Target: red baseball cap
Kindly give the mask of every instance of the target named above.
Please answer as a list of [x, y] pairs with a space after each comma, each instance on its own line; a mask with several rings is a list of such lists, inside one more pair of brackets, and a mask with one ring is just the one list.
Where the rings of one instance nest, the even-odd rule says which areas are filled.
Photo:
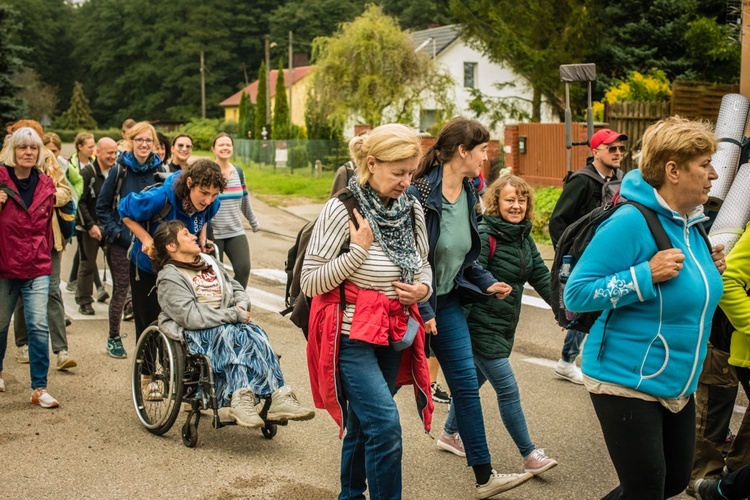
[[594, 134], [591, 138], [590, 142], [591, 150], [596, 149], [603, 144], [608, 145], [614, 142], [619, 141], [626, 141], [629, 139], [627, 135], [613, 131], [610, 129], [601, 129]]

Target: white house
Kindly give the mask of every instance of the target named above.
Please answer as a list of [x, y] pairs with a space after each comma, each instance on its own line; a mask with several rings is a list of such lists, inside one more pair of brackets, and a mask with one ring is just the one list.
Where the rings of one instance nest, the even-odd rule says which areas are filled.
[[[471, 97], [471, 90], [476, 88], [486, 96], [495, 97], [516, 97], [518, 104], [531, 114], [532, 89], [527, 80], [513, 72], [509, 67], [492, 62], [483, 54], [465, 43], [461, 36], [460, 25], [448, 25], [412, 33], [415, 50], [427, 53], [449, 72], [456, 83], [454, 90], [456, 113], [469, 117], [474, 116], [468, 107]], [[423, 132], [436, 122], [436, 109], [421, 109], [418, 128]], [[542, 104], [542, 122], [558, 122], [559, 118], [550, 105]], [[493, 138], [502, 138], [504, 124], [491, 131]], [[498, 83], [503, 88], [497, 88]]]

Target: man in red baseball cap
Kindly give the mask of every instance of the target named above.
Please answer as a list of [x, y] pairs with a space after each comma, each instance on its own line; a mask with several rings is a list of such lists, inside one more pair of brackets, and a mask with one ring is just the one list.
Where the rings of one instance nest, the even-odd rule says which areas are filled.
[[[608, 129], [600, 129], [590, 139], [592, 155], [585, 166], [580, 170], [568, 173], [564, 179], [563, 191], [550, 217], [549, 230], [552, 241], [555, 246], [566, 228], [575, 221], [591, 212], [597, 207], [610, 201], [613, 189], [618, 189], [622, 174], [619, 168], [625, 149], [623, 142], [629, 140], [627, 135]], [[569, 330], [565, 338], [561, 356], [555, 368], [555, 376], [577, 384], [583, 384], [583, 376], [575, 361], [585, 334], [574, 330]]]

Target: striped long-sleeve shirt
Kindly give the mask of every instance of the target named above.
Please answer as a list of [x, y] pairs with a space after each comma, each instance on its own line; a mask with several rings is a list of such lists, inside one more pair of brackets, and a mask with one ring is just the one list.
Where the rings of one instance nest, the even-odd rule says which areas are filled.
[[244, 230], [240, 215], [244, 215], [249, 222], [255, 233], [259, 228], [259, 224], [252, 208], [249, 195], [246, 186], [242, 184], [236, 169], [227, 182], [227, 186], [224, 192], [219, 195], [220, 207], [218, 212], [211, 222], [213, 233], [215, 239], [225, 239], [234, 237], [244, 235]]
[[[332, 198], [325, 205], [313, 229], [307, 249], [300, 279], [300, 286], [305, 294], [311, 297], [325, 293], [339, 286], [344, 280], [348, 280], [360, 288], [381, 291], [391, 300], [397, 297], [392, 281], [401, 281], [401, 269], [387, 257], [381, 245], [374, 240], [368, 251], [356, 244], [350, 244], [350, 252], [339, 255], [340, 249], [349, 236], [349, 216], [343, 203], [337, 198]], [[423, 211], [421, 205], [417, 202], [414, 207], [414, 226], [416, 230], [416, 245], [420, 263], [420, 270], [415, 276], [415, 283], [423, 283], [431, 289], [423, 300], [427, 300], [431, 293], [432, 271], [427, 259], [429, 247]], [[347, 304], [344, 313], [342, 333], [348, 335], [354, 312], [354, 304]]]

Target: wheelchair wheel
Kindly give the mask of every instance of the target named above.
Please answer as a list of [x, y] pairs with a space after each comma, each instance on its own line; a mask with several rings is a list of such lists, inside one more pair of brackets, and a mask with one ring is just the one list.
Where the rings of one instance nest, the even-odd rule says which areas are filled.
[[149, 432], [158, 435], [166, 433], [173, 425], [179, 413], [183, 390], [183, 376], [185, 360], [185, 354], [181, 343], [168, 337], [153, 324], [143, 332], [137, 344], [134, 359], [132, 377], [132, 397], [137, 416]]
[[277, 426], [276, 424], [266, 423], [261, 429], [263, 436], [268, 439], [272, 439], [277, 433]]

